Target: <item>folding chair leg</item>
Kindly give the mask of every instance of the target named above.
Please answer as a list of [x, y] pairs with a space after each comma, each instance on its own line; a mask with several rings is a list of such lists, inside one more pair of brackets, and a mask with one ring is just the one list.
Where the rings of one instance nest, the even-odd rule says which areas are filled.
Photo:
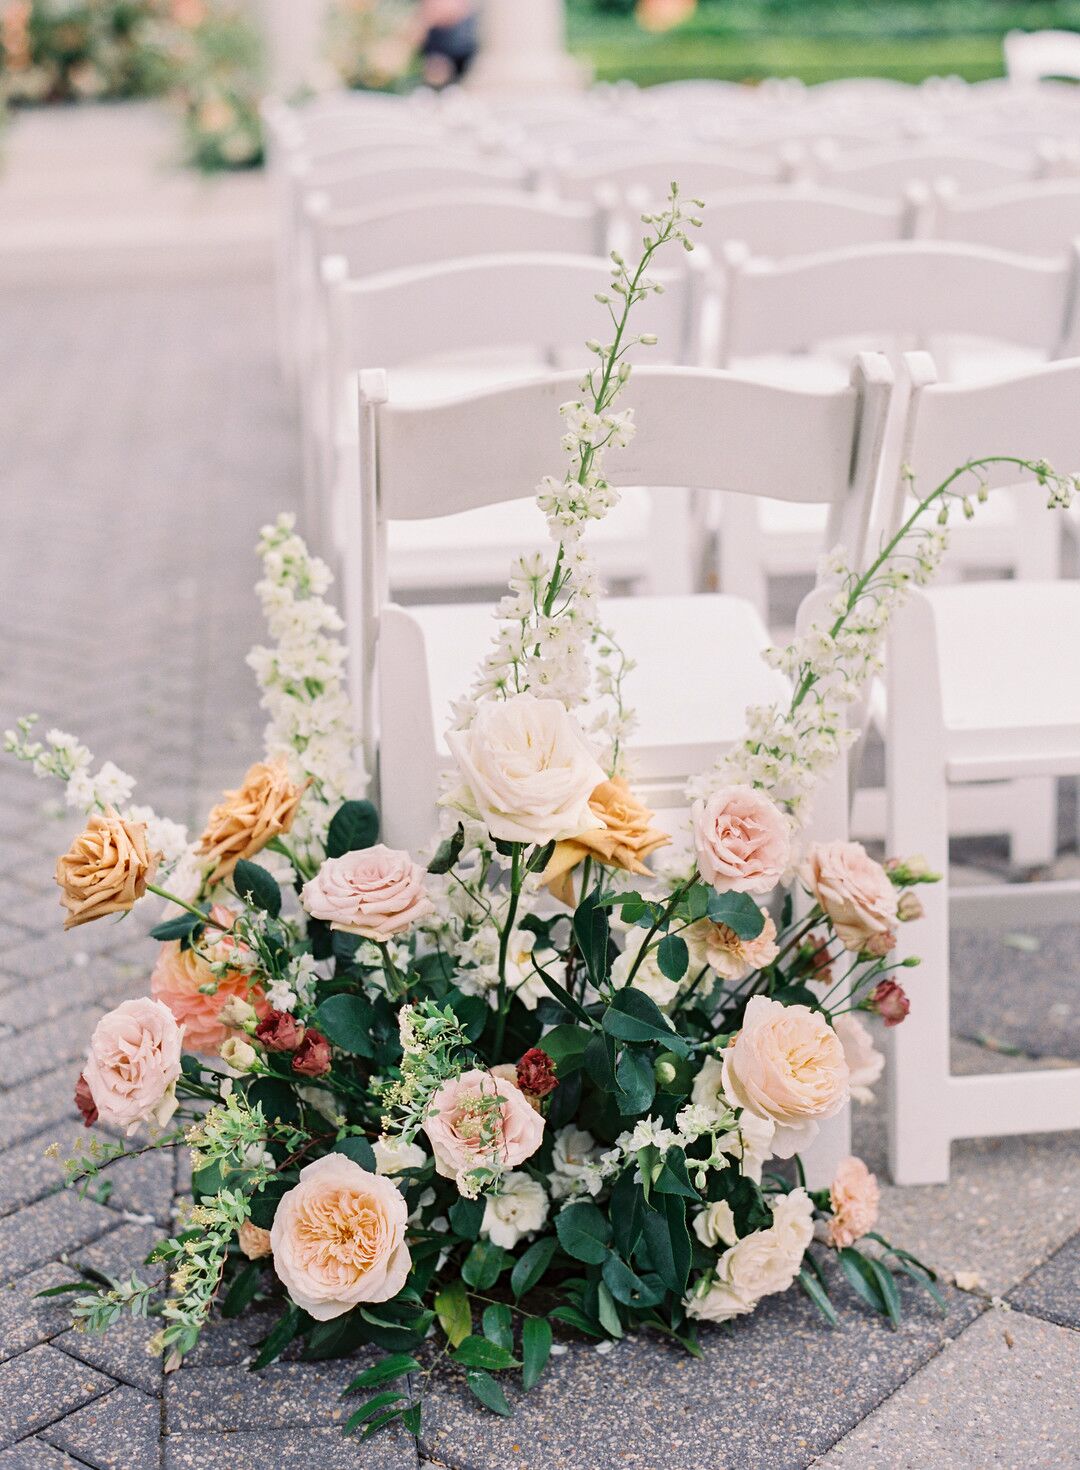
[[1028, 777], [1014, 781], [1012, 795], [1014, 807], [1021, 815], [1015, 818], [1010, 831], [1010, 859], [1013, 867], [1024, 868], [1050, 865], [1055, 860], [1057, 849], [1057, 781], [1049, 777]]

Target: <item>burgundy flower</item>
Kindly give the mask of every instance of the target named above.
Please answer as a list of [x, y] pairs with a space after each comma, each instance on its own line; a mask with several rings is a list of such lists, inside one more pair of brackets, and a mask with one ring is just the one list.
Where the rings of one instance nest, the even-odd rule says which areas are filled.
[[518, 1085], [523, 1092], [534, 1097], [541, 1098], [551, 1093], [559, 1085], [556, 1077], [552, 1060], [544, 1051], [538, 1048], [530, 1048], [517, 1063], [516, 1076]]
[[318, 1077], [325, 1075], [331, 1068], [331, 1051], [329, 1042], [319, 1031], [309, 1027], [304, 1032], [303, 1038], [293, 1057], [292, 1069], [303, 1076]]
[[902, 986], [893, 980], [882, 980], [872, 992], [873, 1007], [882, 1018], [887, 1026], [899, 1025], [906, 1017], [910, 1009], [910, 1002]]
[[98, 1110], [94, 1102], [89, 1085], [84, 1075], [80, 1074], [75, 1088], [74, 1097], [75, 1104], [83, 1118], [85, 1127], [91, 1127], [98, 1119]]
[[301, 1045], [304, 1035], [304, 1029], [291, 1014], [280, 1010], [272, 1009], [256, 1027], [255, 1037], [269, 1052], [283, 1052], [294, 1051]]

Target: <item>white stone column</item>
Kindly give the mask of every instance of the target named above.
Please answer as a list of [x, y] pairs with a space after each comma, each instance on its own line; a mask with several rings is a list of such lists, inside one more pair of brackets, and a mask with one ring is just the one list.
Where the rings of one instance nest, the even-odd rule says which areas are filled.
[[491, 93], [539, 93], [581, 88], [589, 81], [588, 68], [568, 54], [565, 45], [566, 23], [564, 0], [482, 0], [480, 19], [480, 51], [468, 78], [470, 89]]
[[304, 90], [324, 90], [329, 83], [330, 71], [324, 56], [329, 13], [332, 8], [332, 0], [255, 0], [255, 9], [261, 21], [265, 37], [269, 90], [274, 95], [288, 100]]

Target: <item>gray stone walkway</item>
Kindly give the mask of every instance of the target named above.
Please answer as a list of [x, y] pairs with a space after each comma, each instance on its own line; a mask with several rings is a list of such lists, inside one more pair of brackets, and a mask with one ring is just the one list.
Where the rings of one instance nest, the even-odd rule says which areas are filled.
[[[404, 1436], [357, 1445], [340, 1437], [340, 1391], [359, 1363], [279, 1364], [256, 1378], [245, 1367], [262, 1318], [215, 1324], [184, 1368], [164, 1381], [139, 1323], [97, 1339], [72, 1332], [62, 1304], [33, 1294], [70, 1277], [72, 1262], [125, 1272], [145, 1255], [180, 1183], [169, 1160], [151, 1157], [110, 1172], [112, 1189], [86, 1201], [63, 1192], [45, 1146], [77, 1137], [71, 1090], [94, 1018], [122, 997], [145, 992], [152, 951], [131, 921], [63, 933], [50, 870], [71, 824], [45, 814], [50, 789], [0, 762], [0, 1470], [57, 1470], [66, 1464], [113, 1470], [362, 1466], [372, 1470], [416, 1470], [423, 1456], [452, 1470], [549, 1470], [750, 1470], [818, 1464], [841, 1470], [1072, 1466], [1080, 1463], [1075, 1397], [1080, 1355], [1080, 1160], [1073, 1138], [1018, 1139], [956, 1147], [950, 1186], [885, 1192], [885, 1232], [948, 1271], [978, 1272], [983, 1294], [952, 1292], [946, 1318], [914, 1298], [899, 1332], [872, 1320], [838, 1287], [843, 1325], [831, 1332], [801, 1295], [769, 1301], [749, 1320], [710, 1335], [700, 1362], [649, 1339], [628, 1340], [606, 1355], [574, 1346], [508, 1422], [481, 1413], [453, 1381], [439, 1381], [428, 1406], [421, 1452]], [[295, 423], [273, 367], [270, 285], [264, 274], [225, 256], [154, 286], [124, 254], [100, 258], [92, 283], [68, 275], [0, 287], [0, 453], [4, 482], [0, 551], [0, 725], [32, 709], [138, 776], [144, 799], [196, 825], [220, 787], [239, 776], [258, 748], [260, 719], [242, 655], [260, 632], [251, 591], [257, 526], [296, 497]], [[1031, 1056], [1078, 1058], [1076, 933], [1045, 930], [1033, 952], [985, 938], [961, 946], [954, 994], [963, 1034], [1015, 1041]], [[856, 1148], [883, 1170], [881, 1116], [859, 1115]], [[960, 1040], [957, 1066], [1016, 1065]]]

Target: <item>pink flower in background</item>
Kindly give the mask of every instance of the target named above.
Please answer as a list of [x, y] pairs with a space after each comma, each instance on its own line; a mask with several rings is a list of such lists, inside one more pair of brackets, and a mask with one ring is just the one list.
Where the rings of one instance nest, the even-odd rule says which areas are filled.
[[790, 832], [787, 818], [764, 793], [748, 785], [731, 785], [719, 789], [706, 799], [697, 800], [692, 807], [693, 841], [699, 869], [704, 880], [718, 890], [764, 894], [770, 892], [782, 878], [790, 860]]
[[898, 896], [886, 870], [868, 855], [862, 845], [856, 842], [836, 841], [811, 845], [799, 875], [831, 921], [840, 940], [849, 951], [888, 951], [886, 936], [891, 936], [897, 922]]
[[425, 871], [405, 853], [380, 845], [325, 860], [316, 876], [305, 884], [301, 896], [302, 905], [313, 917], [329, 922], [332, 928], [383, 943], [410, 928], [434, 910], [424, 886]]
[[[132, 1132], [142, 1123], [151, 1120], [163, 1127], [176, 1109], [175, 1084], [180, 1072], [182, 1032], [169, 1008], [155, 1000], [144, 997], [125, 1001], [101, 1019], [94, 1030], [82, 1078], [101, 1123]], [[75, 1099], [86, 1116], [84, 1103], [77, 1086]]]
[[838, 1248], [849, 1246], [874, 1228], [878, 1217], [880, 1189], [876, 1178], [859, 1158], [849, 1155], [838, 1166], [829, 1192], [834, 1216], [828, 1221], [827, 1232], [829, 1243]]
[[514, 1167], [530, 1157], [541, 1145], [545, 1119], [531, 1106], [521, 1089], [512, 1080], [475, 1068], [445, 1082], [435, 1094], [423, 1126], [431, 1142], [438, 1172], [443, 1177], [457, 1179], [460, 1187], [464, 1175], [479, 1167]]

